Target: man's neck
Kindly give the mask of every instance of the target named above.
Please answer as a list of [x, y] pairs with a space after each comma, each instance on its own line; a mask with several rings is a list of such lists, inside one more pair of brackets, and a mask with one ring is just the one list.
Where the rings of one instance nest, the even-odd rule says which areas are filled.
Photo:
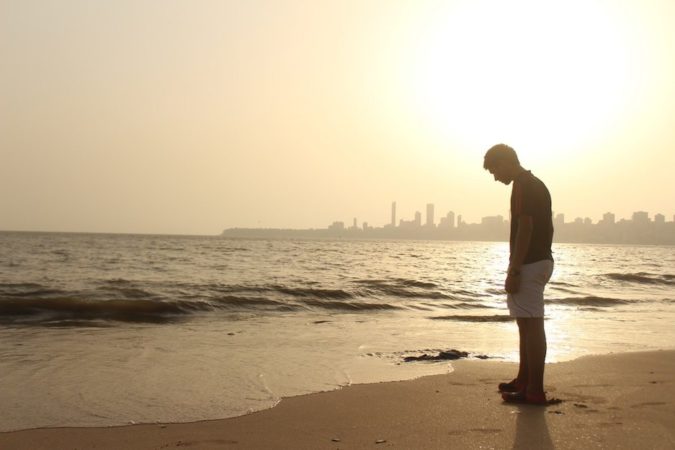
[[526, 169], [519, 165], [516, 167], [514, 167], [512, 180], [515, 181], [525, 173], [528, 172]]

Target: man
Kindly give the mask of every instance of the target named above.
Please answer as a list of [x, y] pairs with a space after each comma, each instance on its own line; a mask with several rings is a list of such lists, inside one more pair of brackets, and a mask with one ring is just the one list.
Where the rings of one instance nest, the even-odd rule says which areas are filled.
[[516, 153], [512, 148], [504, 144], [498, 144], [488, 150], [484, 158], [484, 168], [492, 174], [495, 180], [507, 185], [513, 182], [511, 200], [510, 256], [505, 285], [508, 306], [511, 316], [516, 318], [519, 331], [520, 345], [519, 344], [520, 360], [518, 375], [513, 381], [499, 385], [503, 400], [507, 402], [537, 404], [547, 404], [543, 383], [545, 358], [547, 349], [544, 325], [544, 305], [543, 294], [545, 286], [551, 276], [553, 268], [553, 261], [551, 248], [553, 231], [550, 193], [542, 181], [521, 166]]

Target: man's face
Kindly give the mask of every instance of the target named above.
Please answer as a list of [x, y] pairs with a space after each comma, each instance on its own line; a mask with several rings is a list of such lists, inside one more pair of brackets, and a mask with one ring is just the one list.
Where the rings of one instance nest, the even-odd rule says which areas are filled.
[[494, 180], [502, 183], [506, 185], [510, 184], [512, 180], [507, 169], [505, 165], [497, 163], [490, 167], [488, 167], [488, 171], [494, 176]]

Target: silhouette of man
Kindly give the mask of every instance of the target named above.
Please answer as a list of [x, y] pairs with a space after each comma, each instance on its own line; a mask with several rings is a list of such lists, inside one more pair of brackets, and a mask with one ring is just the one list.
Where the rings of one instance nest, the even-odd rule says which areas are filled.
[[511, 201], [510, 255], [505, 284], [507, 303], [511, 316], [516, 318], [519, 332], [519, 345], [520, 363], [517, 377], [512, 381], [499, 384], [499, 390], [505, 402], [540, 404], [547, 404], [543, 384], [545, 360], [547, 347], [544, 326], [544, 289], [553, 272], [553, 261], [551, 248], [553, 231], [550, 193], [543, 182], [521, 166], [516, 151], [504, 144], [498, 144], [488, 150], [484, 158], [484, 168], [492, 174], [495, 180], [507, 185], [513, 182]]

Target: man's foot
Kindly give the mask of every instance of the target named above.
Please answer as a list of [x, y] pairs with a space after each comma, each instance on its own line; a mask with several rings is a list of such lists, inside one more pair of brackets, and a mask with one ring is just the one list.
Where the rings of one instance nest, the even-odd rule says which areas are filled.
[[524, 391], [526, 387], [524, 383], [520, 383], [517, 379], [515, 379], [507, 383], [506, 382], [498, 384], [498, 389], [500, 393], [511, 393], [520, 391]]
[[512, 392], [502, 392], [502, 399], [507, 403], [531, 404], [534, 405], [545, 405], [549, 404], [549, 403], [544, 392], [535, 394], [527, 392], [523, 390], [522, 391]]

